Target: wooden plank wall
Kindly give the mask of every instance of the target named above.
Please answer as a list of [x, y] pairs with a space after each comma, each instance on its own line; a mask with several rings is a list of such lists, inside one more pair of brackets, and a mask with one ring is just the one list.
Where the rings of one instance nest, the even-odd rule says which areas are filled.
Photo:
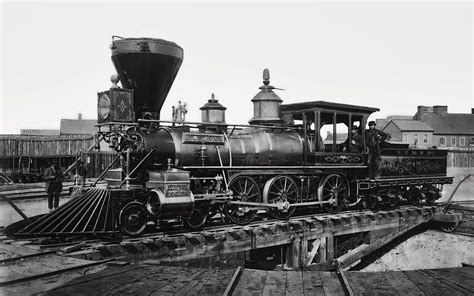
[[94, 137], [88, 137], [75, 138], [71, 137], [46, 137], [42, 138], [38, 137], [14, 137], [10, 138], [0, 138], [0, 156], [4, 156], [8, 157], [15, 156], [40, 156], [63, 155], [74, 155], [86, 150], [94, 143]]
[[474, 150], [470, 151], [457, 151], [451, 150], [448, 152], [447, 159], [447, 166], [450, 167], [474, 167]]

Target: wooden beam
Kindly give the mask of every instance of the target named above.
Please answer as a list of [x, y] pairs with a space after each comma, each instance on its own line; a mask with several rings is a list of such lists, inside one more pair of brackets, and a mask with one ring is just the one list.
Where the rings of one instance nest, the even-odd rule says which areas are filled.
[[326, 250], [327, 242], [326, 237], [322, 237], [321, 240], [319, 251], [319, 263], [323, 263], [327, 262], [327, 254]]
[[241, 266], [238, 266], [234, 272], [232, 277], [225, 290], [223, 294], [223, 296], [225, 296], [232, 295], [233, 291], [234, 290], [239, 277], [240, 277], [241, 272], [242, 268]]
[[330, 261], [334, 259], [335, 255], [335, 251], [334, 236], [332, 235], [330, 235], [326, 237], [327, 241], [326, 245], [327, 255], [327, 261]]
[[318, 252], [321, 242], [321, 240], [317, 239], [313, 241], [312, 245], [312, 249], [311, 251], [307, 253], [307, 257], [305, 258], [304, 265], [306, 267], [310, 265], [313, 262], [314, 258]]

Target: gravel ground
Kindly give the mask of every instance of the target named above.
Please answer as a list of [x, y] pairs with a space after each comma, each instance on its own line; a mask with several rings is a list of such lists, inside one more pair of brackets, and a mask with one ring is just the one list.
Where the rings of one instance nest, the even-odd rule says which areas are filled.
[[462, 235], [454, 233], [448, 233], [432, 230], [427, 231], [416, 235], [403, 242], [362, 270], [367, 272], [384, 271], [393, 271], [440, 268], [458, 267], [462, 266], [462, 263], [474, 265], [474, 237]]
[[465, 181], [460, 185], [453, 198], [453, 201], [457, 201], [474, 200], [474, 168], [456, 168], [452, 167], [448, 168], [447, 175], [454, 177], [453, 184], [445, 185], [443, 189], [443, 195], [440, 201], [446, 201], [457, 185], [461, 180], [465, 177], [470, 174], [471, 176]]

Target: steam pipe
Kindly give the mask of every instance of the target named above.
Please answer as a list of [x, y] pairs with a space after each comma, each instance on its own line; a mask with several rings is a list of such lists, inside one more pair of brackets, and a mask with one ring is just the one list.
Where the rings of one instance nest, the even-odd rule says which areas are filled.
[[[189, 124], [200, 125], [221, 126], [225, 126], [244, 127], [265, 128], [281, 129], [288, 130], [286, 129], [293, 130], [299, 130], [302, 128], [299, 128], [284, 126], [259, 125], [251, 125], [237, 124], [219, 123], [215, 123], [193, 122], [178, 122], [181, 124]], [[178, 123], [175, 121], [157, 120], [145, 119], [138, 119], [138, 122], [157, 123]], [[112, 123], [108, 123], [106, 124], [101, 124], [104, 125], [109, 125]]]
[[125, 181], [126, 186], [125, 186], [127, 190], [130, 188], [130, 155], [131, 149], [129, 146], [126, 153], [127, 162], [126, 167], [127, 174], [124, 180], [124, 181], [121, 182], [120, 186], [122, 186], [123, 182]]

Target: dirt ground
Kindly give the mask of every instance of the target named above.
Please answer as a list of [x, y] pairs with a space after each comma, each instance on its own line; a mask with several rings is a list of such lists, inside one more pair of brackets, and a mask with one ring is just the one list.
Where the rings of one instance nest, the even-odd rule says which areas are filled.
[[443, 188], [443, 197], [438, 201], [446, 201], [457, 185], [461, 180], [465, 177], [470, 174], [471, 176], [465, 181], [460, 185], [453, 198], [454, 201], [474, 200], [474, 168], [466, 168], [450, 167], [447, 171], [447, 176], [454, 176], [453, 184], [445, 185]]
[[416, 235], [404, 242], [394, 248], [373, 263], [362, 270], [367, 272], [384, 271], [393, 271], [423, 269], [458, 267], [462, 266], [462, 263], [474, 265], [474, 237], [462, 235], [454, 233], [448, 233], [432, 230]]

